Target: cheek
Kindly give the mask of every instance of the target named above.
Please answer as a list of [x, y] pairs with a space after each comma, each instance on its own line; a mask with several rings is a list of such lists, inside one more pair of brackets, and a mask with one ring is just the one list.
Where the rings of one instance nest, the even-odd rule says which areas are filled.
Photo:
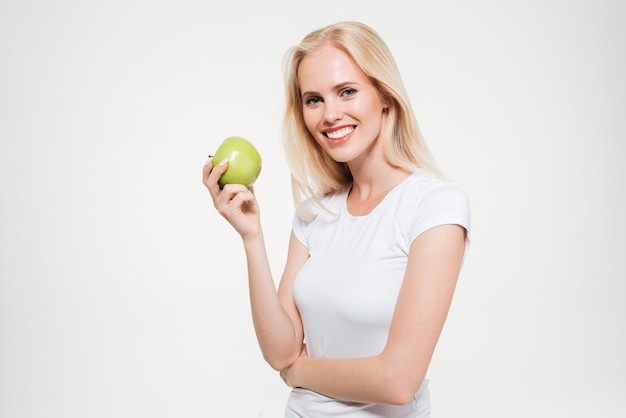
[[303, 119], [306, 127], [310, 133], [314, 136], [316, 136], [317, 119], [315, 117], [314, 112], [308, 111], [304, 111], [303, 114]]

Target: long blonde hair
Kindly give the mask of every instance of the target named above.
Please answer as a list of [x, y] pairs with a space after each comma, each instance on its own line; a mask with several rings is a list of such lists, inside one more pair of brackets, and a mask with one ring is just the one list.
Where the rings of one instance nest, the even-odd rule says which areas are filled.
[[348, 189], [352, 183], [352, 176], [346, 164], [335, 161], [321, 148], [305, 126], [301, 93], [298, 82], [298, 67], [306, 55], [327, 43], [347, 53], [371, 80], [383, 99], [389, 104], [387, 121], [381, 134], [385, 159], [392, 165], [411, 171], [422, 168], [439, 176], [441, 175], [423, 138], [409, 100], [396, 63], [388, 47], [379, 35], [371, 27], [359, 22], [343, 21], [318, 29], [305, 36], [299, 44], [290, 48], [285, 54], [284, 65], [286, 104], [283, 126], [283, 138], [286, 157], [291, 170], [292, 191], [296, 209], [301, 216], [309, 219], [313, 216], [304, 206], [304, 201], [309, 199], [322, 208], [321, 200], [328, 195]]

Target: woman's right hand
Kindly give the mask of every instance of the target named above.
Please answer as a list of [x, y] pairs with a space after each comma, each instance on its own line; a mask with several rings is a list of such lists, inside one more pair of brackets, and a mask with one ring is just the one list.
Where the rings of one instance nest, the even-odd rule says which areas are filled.
[[203, 169], [203, 183], [207, 188], [212, 198], [214, 206], [217, 210], [234, 228], [243, 238], [251, 237], [257, 235], [261, 232], [260, 219], [260, 214], [252, 186], [248, 189], [246, 186], [237, 184], [226, 184], [223, 189], [219, 186], [218, 181], [221, 176], [227, 169], [227, 160], [225, 159], [214, 168], [211, 160], [207, 161]]

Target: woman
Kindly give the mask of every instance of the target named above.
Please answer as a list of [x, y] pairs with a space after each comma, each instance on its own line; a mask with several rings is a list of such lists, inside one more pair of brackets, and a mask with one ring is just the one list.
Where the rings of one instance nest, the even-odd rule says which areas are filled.
[[206, 164], [202, 177], [216, 207], [242, 237], [247, 258], [252, 315], [259, 344], [265, 359], [293, 389], [287, 403], [285, 417], [427, 417], [431, 413], [426, 373], [451, 302], [468, 241], [469, 207], [465, 193], [457, 186], [440, 178], [422, 139], [396, 65], [388, 48], [374, 30], [358, 22], [341, 22], [307, 34], [300, 44], [289, 50], [285, 61], [287, 103], [284, 125], [285, 150], [291, 169], [296, 210], [285, 266], [277, 292], [268, 263], [257, 204], [253, 190], [240, 185], [226, 185], [222, 190], [216, 182], [228, 166]]

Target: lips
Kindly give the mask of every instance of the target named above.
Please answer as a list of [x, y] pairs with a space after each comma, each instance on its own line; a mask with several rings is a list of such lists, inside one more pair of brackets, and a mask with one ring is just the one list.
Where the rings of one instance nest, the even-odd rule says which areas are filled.
[[328, 142], [332, 145], [338, 145], [343, 143], [347, 141], [352, 135], [355, 130], [355, 126], [349, 126], [330, 131], [327, 131], [323, 134], [328, 138]]

